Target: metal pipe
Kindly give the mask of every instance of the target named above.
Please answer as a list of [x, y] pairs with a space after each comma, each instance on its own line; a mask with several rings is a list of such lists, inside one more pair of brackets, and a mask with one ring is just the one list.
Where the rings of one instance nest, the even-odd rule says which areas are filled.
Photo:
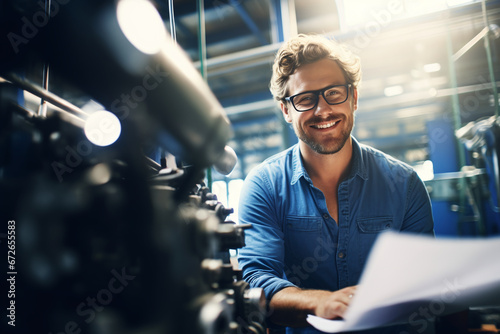
[[197, 5], [198, 3], [198, 42], [199, 52], [200, 70], [202, 78], [207, 81], [206, 58], [206, 42], [205, 21], [204, 4], [204, 0], [198, 0]]
[[[48, 90], [49, 76], [49, 65], [50, 64], [46, 63], [43, 66], [43, 70], [42, 77], [43, 79], [42, 84], [42, 88], [46, 90]], [[47, 105], [45, 100], [42, 96], [38, 112], [38, 116], [42, 117], [46, 117], [47, 113]]]
[[3, 78], [18, 86], [20, 88], [31, 93], [60, 108], [67, 112], [80, 118], [86, 119], [89, 115], [76, 106], [54, 94], [48, 91], [43, 88], [23, 79], [12, 73], [7, 74], [3, 75]]
[[[269, 45], [258, 47], [252, 49], [241, 51], [226, 55], [211, 58], [206, 61], [207, 66], [210, 70], [210, 77], [226, 73], [227, 70], [236, 71], [242, 69], [242, 63], [250, 65], [256, 65], [264, 63], [272, 63], [275, 55], [281, 44], [273, 44]], [[199, 61], [194, 63], [195, 68], [200, 68], [201, 65]]]
[[144, 156], [146, 163], [151, 169], [157, 172], [161, 170], [162, 168], [162, 166], [152, 159], [146, 156]]
[[280, 6], [283, 30], [283, 38], [285, 41], [298, 34], [297, 22], [296, 15], [295, 4], [295, 0], [280, 0]]
[[[499, 109], [498, 92], [497, 88], [495, 84], [496, 79], [495, 78], [492, 58], [491, 53], [490, 41], [489, 40], [488, 35], [485, 36], [484, 42], [487, 59], [490, 78], [492, 85], [494, 100], [495, 112], [495, 116], [498, 117], [500, 112]], [[490, 33], [490, 26], [488, 22], [488, 18], [486, 10], [486, 1], [484, 0], [482, 2], [482, 9], [484, 24]]]
[[[198, 41], [199, 49], [200, 69], [201, 75], [204, 81], [207, 82], [206, 52], [206, 40], [205, 21], [204, 4], [204, 0], [198, 0], [197, 4], [198, 10]], [[207, 185], [210, 191], [212, 191], [212, 172], [211, 168], [207, 168], [206, 173], [207, 181]]]
[[[49, 65], [46, 61], [43, 66], [42, 79], [42, 85], [43, 89], [48, 90], [49, 84]], [[38, 116], [45, 117], [46, 117], [47, 111], [47, 107], [46, 102], [43, 97], [42, 99], [41, 97], [40, 106], [38, 112]], [[45, 0], [45, 15], [48, 21], [49, 18], [50, 19], [51, 0]]]
[[173, 0], [168, 0], [169, 14], [170, 18], [169, 22], [170, 26], [170, 32], [173, 40], [176, 44], [176, 37], [175, 20], [174, 9]]
[[27, 119], [28, 120], [33, 118], [36, 117], [36, 114], [29, 110], [23, 107], [16, 103], [11, 103], [10, 105], [16, 113], [25, 119]]
[[280, 23], [281, 21], [281, 14], [279, 6], [279, 1], [277, 0], [270, 0], [269, 3], [270, 21], [271, 39], [271, 43], [278, 43], [283, 41], [283, 33], [281, 28], [282, 28]]
[[[450, 32], [448, 30], [447, 37], [447, 47], [449, 62], [449, 74], [453, 92], [453, 96], [451, 94], [454, 120], [454, 130], [456, 131], [461, 128], [461, 121], [460, 108], [458, 94], [456, 72], [455, 63], [453, 59], [453, 50]], [[465, 213], [466, 199], [466, 183], [464, 178], [459, 178], [459, 207], [458, 232], [461, 233], [463, 218]], [[458, 170], [462, 170], [465, 165], [465, 153], [462, 145], [459, 140], [455, 137], [457, 145], [458, 163]]]
[[[83, 129], [85, 125], [85, 121], [81, 118], [74, 115], [58, 108], [52, 110], [59, 114], [60, 118], [64, 121], [82, 129]], [[16, 113], [28, 121], [40, 117], [36, 113], [21, 106], [16, 103], [12, 103], [11, 106]]]
[[474, 46], [475, 44], [487, 35], [489, 31], [489, 27], [486, 27], [474, 37], [452, 56], [452, 60], [455, 62]]

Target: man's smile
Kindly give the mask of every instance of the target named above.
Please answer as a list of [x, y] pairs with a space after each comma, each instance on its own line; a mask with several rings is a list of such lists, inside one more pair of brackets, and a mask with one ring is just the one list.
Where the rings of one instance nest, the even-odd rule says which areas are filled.
[[326, 123], [316, 124], [310, 126], [316, 129], [326, 129], [330, 128], [334, 126], [340, 122], [340, 120], [335, 120], [337, 121], [331, 121]]

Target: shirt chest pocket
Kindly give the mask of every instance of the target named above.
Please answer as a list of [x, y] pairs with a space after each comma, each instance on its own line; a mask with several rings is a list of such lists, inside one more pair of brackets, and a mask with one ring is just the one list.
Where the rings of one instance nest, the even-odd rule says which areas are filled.
[[359, 259], [361, 266], [364, 266], [368, 255], [378, 235], [382, 232], [387, 231], [393, 228], [393, 217], [389, 216], [382, 216], [378, 217], [373, 217], [363, 218], [361, 217], [357, 219], [358, 236], [357, 245], [359, 252]]
[[383, 231], [388, 230], [392, 227], [393, 223], [392, 217], [388, 216], [384, 216], [380, 217], [358, 218], [357, 223], [360, 233], [378, 233]]
[[287, 217], [285, 220], [285, 258], [294, 262], [301, 261], [305, 258], [318, 256], [321, 249], [318, 249], [319, 241], [322, 237], [322, 218], [318, 217]]

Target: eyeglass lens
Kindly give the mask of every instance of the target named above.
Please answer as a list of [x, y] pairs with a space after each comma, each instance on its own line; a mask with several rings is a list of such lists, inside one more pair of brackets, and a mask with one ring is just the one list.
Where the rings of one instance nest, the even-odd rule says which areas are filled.
[[[320, 92], [307, 92], [305, 93], [296, 95], [293, 99], [293, 104], [298, 111], [311, 109], [315, 107], [318, 101]], [[339, 104], [344, 102], [347, 98], [347, 86], [336, 86], [327, 89], [323, 91], [323, 95], [328, 104]]]

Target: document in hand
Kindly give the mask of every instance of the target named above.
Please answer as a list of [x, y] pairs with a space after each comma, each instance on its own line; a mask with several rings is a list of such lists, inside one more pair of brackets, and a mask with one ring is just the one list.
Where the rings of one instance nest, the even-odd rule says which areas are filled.
[[379, 236], [371, 252], [364, 270], [356, 293], [343, 320], [327, 320], [310, 314], [306, 320], [319, 330], [329, 333], [344, 331], [365, 329], [399, 323], [411, 323], [422, 317], [418, 312], [425, 308], [427, 313], [433, 316], [441, 316], [475, 306], [500, 306], [500, 238], [456, 239], [436, 239], [431, 237], [387, 232]]

